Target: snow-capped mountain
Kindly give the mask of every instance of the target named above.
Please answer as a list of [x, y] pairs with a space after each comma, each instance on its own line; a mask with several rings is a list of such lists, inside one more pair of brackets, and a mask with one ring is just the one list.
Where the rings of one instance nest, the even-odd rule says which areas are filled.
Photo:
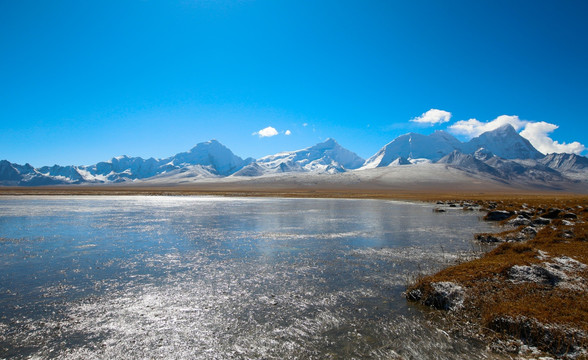
[[539, 159], [545, 156], [534, 148], [530, 142], [517, 133], [515, 129], [510, 124], [506, 124], [501, 127], [491, 131], [486, 132], [462, 145], [459, 150], [464, 153], [473, 153], [478, 149], [483, 148], [504, 159]]
[[9, 186], [28, 186], [51, 185], [63, 183], [63, 180], [50, 176], [45, 175], [41, 173], [36, 169], [35, 169], [28, 163], [24, 165], [14, 164], [6, 160], [2, 160], [0, 163], [0, 185]]
[[424, 158], [435, 162], [455, 150], [460, 150], [462, 145], [460, 141], [445, 131], [437, 131], [427, 136], [414, 133], [406, 134], [398, 137], [386, 145], [363, 164], [362, 168], [366, 169], [389, 166], [400, 158], [411, 160]]
[[[455, 151], [465, 154], [474, 154], [481, 149], [487, 154], [493, 154], [505, 159], [540, 159], [544, 156], [532, 146], [529, 141], [520, 136], [511, 125], [507, 124], [497, 129], [482, 134], [466, 143], [463, 143], [445, 131], [437, 131], [427, 136], [413, 133], [402, 135], [386, 145], [374, 155], [367, 160], [363, 166], [364, 169], [389, 166], [398, 158], [405, 158], [412, 162], [416, 159], [427, 159], [432, 162], [436, 162]], [[482, 156], [482, 151], [477, 156]]]
[[542, 164], [537, 161], [532, 159], [522, 160], [517, 159], [513, 160], [504, 159], [486, 152], [481, 152], [477, 151], [474, 155], [468, 154], [464, 154], [458, 151], [454, 151], [437, 162], [442, 163], [470, 173], [485, 174], [496, 180], [526, 182], [558, 182], [565, 181], [563, 174]]
[[51, 167], [46, 166], [36, 169], [29, 165], [19, 165], [4, 161], [0, 162], [0, 185], [18, 186], [23, 185], [42, 185], [119, 182], [165, 176], [204, 178], [230, 175], [252, 161], [254, 159], [243, 159], [235, 155], [227, 148], [214, 139], [197, 145], [189, 151], [177, 154], [169, 158], [161, 159], [121, 156], [115, 157], [110, 160], [87, 166], [63, 166], [55, 165]]
[[[446, 170], [503, 183], [534, 184], [555, 188], [558, 183], [571, 182], [577, 184], [588, 182], [588, 158], [571, 154], [551, 154], [544, 156], [508, 124], [495, 130], [487, 132], [466, 143], [461, 142], [448, 133], [441, 131], [426, 135], [412, 133], [400, 136], [388, 144], [366, 161], [354, 153], [340, 146], [335, 140], [331, 139], [304, 149], [265, 156], [257, 160], [251, 158], [243, 159], [215, 140], [198, 144], [190, 150], [162, 159], [121, 156], [115, 157], [110, 160], [87, 166], [47, 166], [35, 168], [29, 164], [21, 165], [12, 163], [6, 160], [0, 161], [0, 186], [26, 186], [144, 181], [165, 184], [190, 183], [203, 179], [225, 178], [229, 176], [236, 181], [246, 181], [243, 177], [253, 178], [273, 174], [271, 178], [278, 178], [281, 173], [290, 173], [294, 176], [304, 176], [308, 174], [333, 174], [353, 171], [358, 177], [361, 172], [370, 171], [380, 174], [417, 174], [421, 171]], [[431, 163], [426, 166], [418, 166], [422, 163]]]
[[226, 176], [231, 174], [240, 169], [252, 160], [245, 160], [233, 154], [231, 150], [215, 140], [198, 144], [189, 151], [177, 154], [159, 162], [171, 166], [180, 168], [189, 165], [211, 166], [214, 172], [219, 175]]
[[339, 145], [334, 139], [329, 138], [325, 141], [308, 148], [289, 152], [283, 152], [273, 155], [266, 156], [259, 159], [255, 162], [234, 175], [249, 176], [258, 176], [246, 174], [258, 174], [261, 172], [265, 174], [273, 173], [292, 172], [337, 173], [359, 168], [364, 163], [364, 159]]

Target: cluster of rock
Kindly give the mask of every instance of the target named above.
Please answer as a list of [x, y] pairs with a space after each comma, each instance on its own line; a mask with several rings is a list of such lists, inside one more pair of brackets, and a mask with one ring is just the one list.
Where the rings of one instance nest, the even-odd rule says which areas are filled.
[[[565, 209], [551, 208], [547, 209], [539, 208], [529, 208], [528, 206], [523, 209], [515, 211], [501, 210], [490, 210], [484, 218], [487, 221], [501, 221], [515, 229], [498, 234], [492, 234], [484, 233], [475, 235], [476, 240], [484, 243], [507, 242], [519, 242], [534, 238], [538, 231], [545, 226], [551, 224], [553, 220], [560, 219], [563, 225], [567, 227], [573, 226], [578, 217], [573, 211], [575, 209]], [[570, 229], [564, 231], [564, 237], [570, 237], [573, 235]]]
[[446, 208], [460, 208], [465, 211], [472, 211], [479, 207], [478, 205], [471, 202], [463, 201], [437, 201], [437, 207], [433, 208], [433, 212], [441, 213], [446, 212]]

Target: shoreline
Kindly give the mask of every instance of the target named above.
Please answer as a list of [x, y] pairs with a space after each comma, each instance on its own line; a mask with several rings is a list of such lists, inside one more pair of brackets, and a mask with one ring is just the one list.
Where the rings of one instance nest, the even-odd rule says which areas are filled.
[[224, 184], [205, 184], [197, 186], [118, 186], [114, 185], [100, 186], [54, 186], [32, 187], [0, 187], [0, 196], [37, 195], [51, 196], [56, 195], [62, 196], [67, 195], [125, 195], [129, 196], [142, 195], [191, 196], [197, 195], [210, 196], [261, 197], [307, 198], [338, 198], [361, 199], [410, 200], [429, 202], [453, 200], [457, 202], [471, 200], [529, 199], [584, 199], [588, 202], [588, 194], [547, 190], [543, 191], [522, 191], [518, 189], [512, 189], [508, 192], [501, 189], [479, 189], [479, 191], [457, 191], [453, 188], [445, 189], [437, 189], [429, 187], [421, 188], [417, 187], [401, 189], [392, 189], [367, 187], [339, 186], [334, 187], [320, 186], [299, 187], [293, 186], [269, 187], [265, 188], [261, 186], [235, 186]]
[[504, 231], [493, 234], [475, 234], [477, 241], [498, 243], [497, 247], [476, 259], [447, 267], [436, 273], [423, 276], [407, 287], [406, 300], [439, 310], [453, 325], [448, 331], [482, 339], [495, 352], [519, 356], [554, 356], [558, 358], [588, 359], [588, 276], [588, 200], [584, 197], [573, 198], [541, 199], [505, 199], [497, 201], [478, 201], [487, 211], [485, 221], [497, 221], [505, 226]]

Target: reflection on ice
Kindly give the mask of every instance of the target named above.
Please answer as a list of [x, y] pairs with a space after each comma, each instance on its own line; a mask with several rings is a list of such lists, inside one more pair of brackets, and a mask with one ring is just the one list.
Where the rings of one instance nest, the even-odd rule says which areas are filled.
[[431, 271], [478, 251], [470, 240], [473, 232], [489, 230], [473, 213], [451, 212], [436, 215], [425, 205], [371, 200], [253, 199], [182, 197], [88, 197], [36, 198], [0, 198], [0, 237], [19, 241], [0, 241], [0, 357], [56, 357], [78, 359], [127, 358], [361, 358], [479, 358], [485, 355], [484, 347], [474, 341], [449, 335], [424, 313], [408, 305], [401, 296], [408, 278], [419, 271]]

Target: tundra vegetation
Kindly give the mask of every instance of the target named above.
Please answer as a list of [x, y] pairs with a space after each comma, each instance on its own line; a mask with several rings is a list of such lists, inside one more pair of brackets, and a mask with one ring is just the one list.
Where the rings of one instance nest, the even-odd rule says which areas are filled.
[[[496, 201], [485, 199], [471, 200], [467, 203], [479, 205], [486, 213], [485, 220], [501, 222], [507, 230], [497, 234], [478, 234], [474, 237], [479, 241], [500, 243], [497, 247], [479, 258], [449, 267], [435, 274], [420, 277], [408, 287], [406, 294], [408, 300], [447, 311], [446, 316], [450, 320], [452, 331], [465, 333], [486, 339], [495, 351], [537, 355], [543, 353], [562, 358], [588, 358], [588, 199], [584, 197], [528, 197], [506, 198]], [[447, 203], [440, 201], [441, 206]]]

